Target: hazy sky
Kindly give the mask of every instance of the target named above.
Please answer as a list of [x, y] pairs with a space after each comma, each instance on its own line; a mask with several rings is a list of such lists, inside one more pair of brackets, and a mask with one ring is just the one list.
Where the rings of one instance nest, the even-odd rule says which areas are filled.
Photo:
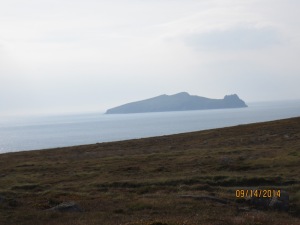
[[0, 0], [0, 115], [9, 114], [64, 113], [86, 111], [104, 111], [108, 108], [124, 103], [151, 97], [162, 94], [172, 94], [183, 91], [196, 95], [214, 98], [222, 98], [227, 94], [236, 93], [247, 102], [292, 99], [300, 99], [300, 0], [294, 0], [25, 0]]

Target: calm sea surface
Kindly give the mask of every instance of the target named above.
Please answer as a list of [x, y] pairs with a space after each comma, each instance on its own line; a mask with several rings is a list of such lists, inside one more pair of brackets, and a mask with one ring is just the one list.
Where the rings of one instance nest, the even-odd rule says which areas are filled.
[[266, 121], [295, 117], [300, 116], [300, 99], [294, 101], [255, 103], [249, 103], [249, 108], [194, 111], [153, 113], [130, 114], [118, 115], [93, 114], [71, 115], [40, 117], [32, 117], [0, 118], [0, 153], [27, 150], [44, 149], [49, 148], [114, 141], [172, 134], [194, 131], [216, 128]]

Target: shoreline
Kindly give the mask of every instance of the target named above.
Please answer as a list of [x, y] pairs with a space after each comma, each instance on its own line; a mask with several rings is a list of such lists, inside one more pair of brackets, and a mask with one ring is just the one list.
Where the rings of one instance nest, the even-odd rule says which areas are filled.
[[1, 136], [1, 152], [12, 152], [32, 150], [47, 149], [72, 146], [134, 139], [138, 138], [151, 137], [197, 131], [234, 126], [241, 124], [248, 124], [288, 118], [299, 116], [300, 104], [286, 103], [282, 104], [268, 104], [254, 105], [248, 108], [216, 110], [198, 110], [178, 112], [155, 113], [116, 115], [110, 115], [86, 114], [71, 116], [64, 116], [44, 117], [10, 121], [1, 124], [0, 132]]
[[293, 117], [282, 119], [271, 120], [269, 121], [259, 122], [249, 123], [236, 125], [217, 128], [207, 129], [195, 131], [185, 132], [173, 134], [169, 134], [157, 136], [144, 137], [138, 138], [128, 139], [113, 141], [108, 141], [93, 143], [87, 144], [83, 144], [67, 146], [62, 146], [54, 147], [39, 149], [23, 150], [19, 150], [4, 152], [0, 152], [0, 157], [2, 154], [19, 153], [25, 152], [42, 151], [48, 151], [60, 149], [65, 149], [83, 147], [87, 147], [102, 144], [111, 144], [115, 143], [141, 140], [154, 139], [163, 137], [168, 138], [176, 138], [176, 136], [181, 135], [197, 134], [201, 135], [201, 132], [212, 131], [222, 130], [225, 129], [239, 127], [241, 126], [256, 125], [275, 122], [283, 121], [287, 120], [291, 120], [300, 118], [300, 116], [298, 117]]

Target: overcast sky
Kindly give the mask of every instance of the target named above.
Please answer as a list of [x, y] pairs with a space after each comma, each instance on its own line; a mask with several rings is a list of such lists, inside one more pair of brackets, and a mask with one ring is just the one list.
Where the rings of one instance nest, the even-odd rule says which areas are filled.
[[300, 99], [300, 0], [294, 0], [25, 0], [0, 0], [0, 115], [12, 114], [62, 113], [88, 111], [104, 111], [108, 108], [127, 102], [148, 98], [162, 94], [174, 94], [185, 90], [191, 94], [214, 98], [222, 98], [227, 94], [237, 93], [245, 102], [293, 99]]

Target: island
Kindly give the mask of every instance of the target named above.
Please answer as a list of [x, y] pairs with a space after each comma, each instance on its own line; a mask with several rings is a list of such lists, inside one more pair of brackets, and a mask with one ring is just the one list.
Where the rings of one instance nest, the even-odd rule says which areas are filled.
[[135, 113], [158, 112], [179, 111], [198, 110], [217, 109], [234, 108], [238, 108], [247, 107], [244, 101], [239, 98], [237, 94], [227, 95], [222, 99], [213, 99], [192, 95], [186, 92], [182, 92], [172, 95], [166, 95], [166, 94], [144, 100], [129, 103], [112, 108], [107, 110], [105, 114], [122, 114]]

